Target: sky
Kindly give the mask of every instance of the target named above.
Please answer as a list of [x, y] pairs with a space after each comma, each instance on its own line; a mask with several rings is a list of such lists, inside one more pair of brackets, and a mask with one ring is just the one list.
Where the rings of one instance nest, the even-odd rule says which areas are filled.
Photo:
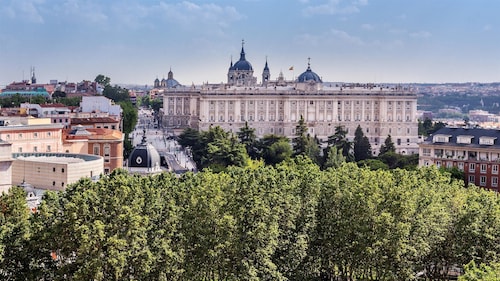
[[171, 69], [175, 79], [184, 85], [226, 82], [229, 63], [238, 61], [243, 40], [247, 59], [254, 67], [254, 75], [260, 81], [266, 58], [271, 72], [271, 79], [277, 78], [280, 72], [289, 80], [306, 70], [309, 60], [312, 69], [325, 81], [338, 82], [385, 83], [499, 82], [500, 75], [500, 1], [496, 0], [221, 0], [188, 0], [184, 1], [152, 0], [0, 0], [0, 87], [29, 78], [30, 68], [34, 66], [38, 83], [47, 83], [51, 80], [74, 82], [94, 79], [99, 73], [109, 77], [112, 84], [152, 85], [155, 78], [163, 79]]

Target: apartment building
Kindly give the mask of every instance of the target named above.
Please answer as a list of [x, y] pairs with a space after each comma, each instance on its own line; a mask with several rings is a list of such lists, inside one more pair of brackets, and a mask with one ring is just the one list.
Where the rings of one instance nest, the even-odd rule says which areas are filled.
[[498, 181], [499, 177], [500, 155], [500, 130], [473, 128], [444, 128], [439, 130], [429, 137], [423, 142], [419, 144], [419, 166], [428, 166], [433, 165], [450, 168], [455, 167], [464, 172], [465, 176], [465, 184], [469, 183], [489, 189], [499, 191], [499, 185]]

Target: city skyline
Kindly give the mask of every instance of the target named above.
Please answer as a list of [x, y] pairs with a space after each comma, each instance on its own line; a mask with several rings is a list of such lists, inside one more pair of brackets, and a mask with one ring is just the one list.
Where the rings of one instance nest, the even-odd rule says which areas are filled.
[[99, 73], [110, 77], [112, 83], [125, 84], [152, 85], [155, 78], [166, 78], [169, 70], [173, 71], [175, 79], [184, 85], [227, 82], [228, 63], [238, 61], [243, 39], [247, 60], [252, 64], [255, 75], [259, 80], [267, 57], [273, 81], [281, 70], [287, 79], [297, 76], [306, 69], [310, 57], [311, 67], [325, 81], [376, 83], [498, 82], [500, 77], [500, 20], [496, 15], [500, 2], [483, 0], [475, 1], [432, 0], [412, 1], [384, 0], [327, 0], [263, 1], [257, 0], [235, 1], [173, 1], [129, 0], [125, 1], [69, 0], [3, 0], [0, 9], [0, 86], [29, 78], [30, 68], [35, 67], [38, 83], [47, 83], [51, 80], [70, 81], [93, 80]]

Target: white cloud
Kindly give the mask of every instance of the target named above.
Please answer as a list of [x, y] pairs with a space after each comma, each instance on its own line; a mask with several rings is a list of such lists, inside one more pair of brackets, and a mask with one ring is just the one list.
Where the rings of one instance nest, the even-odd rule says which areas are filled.
[[305, 8], [304, 13], [307, 15], [324, 14], [328, 15], [349, 14], [357, 13], [360, 11], [360, 7], [368, 4], [368, 0], [327, 0], [324, 4], [316, 5], [309, 6]]
[[374, 28], [374, 26], [370, 24], [364, 23], [366, 24], [362, 24], [361, 27], [362, 29], [367, 30], [373, 30]]
[[225, 27], [230, 25], [234, 21], [241, 20], [244, 16], [239, 13], [233, 6], [221, 6], [209, 3], [207, 4], [198, 4], [187, 1], [176, 4], [168, 4], [164, 2], [161, 2], [159, 7], [162, 15], [169, 22], [182, 25], [186, 27], [193, 27], [205, 29], [206, 25], [212, 26]]
[[11, 19], [17, 19], [34, 23], [44, 23], [44, 19], [40, 11], [40, 7], [44, 2], [43, 0], [39, 0], [17, 1], [14, 0], [9, 3], [2, 3], [2, 6], [0, 8], [0, 15], [4, 15]]
[[353, 36], [344, 31], [335, 29], [331, 29], [330, 31], [331, 35], [332, 35], [337, 38], [344, 42], [355, 45], [365, 45], [365, 41], [364, 43], [362, 39], [358, 38], [360, 37]]
[[429, 32], [427, 31], [420, 31], [416, 32], [413, 32], [409, 34], [411, 37], [416, 38], [428, 38], [432, 36], [433, 35]]

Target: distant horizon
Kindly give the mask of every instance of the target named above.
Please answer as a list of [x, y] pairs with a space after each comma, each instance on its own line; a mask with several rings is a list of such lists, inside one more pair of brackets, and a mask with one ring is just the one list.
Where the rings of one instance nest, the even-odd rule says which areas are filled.
[[[84, 80], [92, 80], [100, 74], [110, 77], [112, 84], [152, 85], [154, 80], [166, 77], [171, 68], [175, 79], [184, 85], [226, 82], [229, 64], [238, 60], [243, 39], [247, 59], [252, 65], [259, 82], [267, 58], [273, 81], [282, 70], [287, 81], [305, 71], [310, 57], [312, 70], [326, 81], [349, 81], [353, 83], [445, 84], [450, 83], [495, 83], [500, 80], [500, 19], [497, 15], [500, 3], [486, 0], [467, 1], [445, 0], [398, 1], [382, 0], [306, 0], [278, 1], [248, 0], [236, 1], [220, 0], [208, 2], [203, 0], [171, 1], [167, 2], [152, 0], [109, 1], [83, 0], [20, 1], [5, 0], [0, 8], [0, 87], [29, 78], [30, 68], [35, 67], [37, 81], [47, 83], [51, 80], [78, 82]], [[293, 65], [294, 73], [288, 70]]]

